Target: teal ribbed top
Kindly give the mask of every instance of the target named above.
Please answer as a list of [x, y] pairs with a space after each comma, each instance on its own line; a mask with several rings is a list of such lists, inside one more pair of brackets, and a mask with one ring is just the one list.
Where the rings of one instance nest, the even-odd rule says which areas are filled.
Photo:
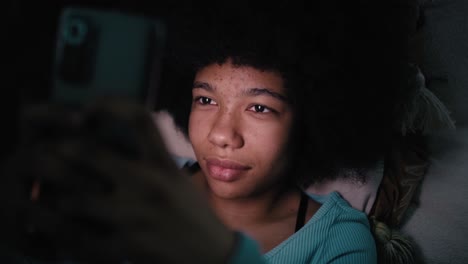
[[353, 208], [336, 192], [333, 192], [324, 197], [309, 195], [312, 199], [322, 203], [322, 205], [311, 219], [299, 230], [287, 239], [265, 254], [264, 256], [268, 263], [296, 263], [300, 264], [319, 263], [377, 263], [377, 258], [375, 244], [370, 228], [367, 217], [364, 213]]

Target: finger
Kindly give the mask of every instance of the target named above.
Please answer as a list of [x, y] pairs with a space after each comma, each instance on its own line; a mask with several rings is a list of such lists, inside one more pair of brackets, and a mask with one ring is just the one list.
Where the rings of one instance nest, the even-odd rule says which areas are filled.
[[31, 191], [35, 175], [30, 171], [25, 169], [25, 164], [28, 165], [28, 157], [23, 157], [22, 155], [14, 154], [7, 162], [3, 164], [2, 173], [2, 183], [0, 186], [0, 226], [2, 233], [0, 239], [13, 245], [17, 243], [22, 243], [18, 236], [27, 230], [27, 220], [29, 217], [29, 211], [31, 204]]
[[99, 127], [100, 131], [105, 133], [109, 140], [117, 144], [128, 142], [134, 145], [138, 150], [141, 158], [158, 160], [170, 163], [172, 161], [158, 129], [153, 120], [150, 112], [145, 107], [131, 102], [115, 100], [107, 100], [104, 102], [101, 101], [91, 105], [85, 110], [86, 122], [90, 127]]
[[[118, 205], [146, 203], [166, 203], [169, 199], [176, 182], [178, 170], [170, 171], [164, 168], [159, 169], [153, 164], [149, 165], [143, 162], [123, 159], [105, 149], [97, 149], [84, 153], [78, 142], [74, 143], [63, 144], [60, 155], [52, 152], [48, 152], [41, 155], [32, 167], [39, 174], [41, 187], [38, 202], [46, 204], [50, 207], [59, 207], [74, 208], [69, 205], [61, 206], [68, 201], [82, 207], [90, 209], [92, 205], [84, 203], [92, 197], [97, 200], [101, 199], [110, 205]], [[107, 214], [106, 208], [113, 208], [102, 204], [104, 215]], [[77, 208], [75, 212], [84, 213]], [[166, 176], [171, 173], [174, 177]]]
[[[139, 248], [143, 248], [144, 244], [135, 244], [138, 242], [142, 242], [140, 237], [151, 233], [152, 240], [147, 239], [144, 241], [149, 241], [162, 245], [170, 237], [172, 228], [168, 227], [168, 223], [171, 223], [170, 218], [166, 212], [161, 212], [160, 218], [165, 218], [163, 222], [154, 221], [158, 219], [152, 216], [148, 218], [148, 213], [152, 212], [156, 215], [157, 208], [145, 208], [140, 211], [134, 209], [133, 204], [110, 204], [106, 201], [89, 199], [82, 200], [83, 208], [87, 210], [74, 210], [73, 206], [55, 209], [57, 210], [61, 209], [60, 213], [52, 214], [44, 214], [36, 216], [37, 232], [48, 239], [43, 239], [43, 241], [54, 241], [47, 244], [53, 244], [56, 249], [56, 255], [72, 257], [75, 259], [90, 261], [109, 260], [109, 258], [122, 260], [127, 256], [132, 255], [128, 252], [136, 251]], [[112, 206], [120, 212], [118, 215], [114, 214], [109, 214], [108, 206]], [[106, 208], [106, 212], [95, 211], [101, 214], [90, 213], [92, 210]], [[55, 217], [59, 217], [60, 221], [51, 221], [50, 216]], [[134, 221], [134, 219], [145, 219], [142, 222]], [[158, 227], [157, 231], [149, 226]], [[115, 228], [109, 229], [109, 225], [115, 226]], [[167, 231], [165, 235], [160, 231]], [[41, 208], [47, 211], [50, 208]], [[150, 225], [150, 220], [155, 222]]]
[[[38, 146], [29, 149], [28, 153], [21, 155], [20, 162], [15, 169], [15, 174], [9, 178], [10, 183], [4, 186], [10, 186], [7, 194], [18, 198], [12, 200], [30, 204], [33, 200], [37, 203], [46, 203], [50, 207], [56, 207], [63, 197], [81, 195], [79, 196], [87, 195], [91, 193], [106, 193], [112, 190], [114, 183], [110, 176], [97, 174], [99, 172], [80, 159], [86, 156], [80, 141], [68, 141], [57, 146], [51, 146], [50, 144], [45, 147]], [[79, 159], [70, 158], [75, 156], [81, 158]]]
[[79, 111], [59, 105], [42, 104], [40, 105], [30, 105], [22, 108], [20, 116], [20, 134], [21, 143], [41, 142], [60, 139], [64, 136], [67, 136], [73, 133], [76, 133], [81, 121], [81, 116]]
[[[87, 260], [105, 261], [118, 256], [120, 244], [122, 240], [117, 238], [119, 233], [116, 224], [107, 216], [93, 213], [90, 209], [98, 198], [106, 197], [95, 193], [88, 195], [83, 193], [79, 192], [58, 195], [55, 193], [56, 200], [41, 198], [34, 206], [30, 212], [28, 219], [29, 232], [24, 237], [29, 241], [26, 245], [28, 255], [37, 256], [46, 259], [51, 257], [57, 257], [65, 260], [74, 259], [85, 259], [88, 257], [93, 257]], [[50, 190], [44, 190], [45, 194]]]
[[[80, 177], [84, 177], [90, 180], [97, 179], [95, 180], [105, 179], [105, 182], [114, 182], [125, 189], [133, 189], [128, 187], [136, 187], [136, 189], [146, 190], [150, 191], [154, 188], [159, 191], [173, 188], [177, 181], [183, 178], [182, 172], [171, 162], [140, 159], [131, 159], [123, 155], [106, 146], [102, 146], [98, 143], [78, 141], [69, 141], [58, 146], [56, 150], [58, 156], [64, 164], [69, 164], [73, 173]], [[58, 173], [52, 174], [57, 175]]]
[[92, 223], [84, 217], [80, 218], [72, 217], [46, 207], [40, 207], [34, 215], [34, 224], [35, 230], [30, 234], [27, 252], [29, 256], [37, 256], [43, 259], [76, 260], [87, 260], [83, 263], [90, 263], [91, 260], [96, 261], [100, 260], [103, 261], [117, 260], [121, 247], [121, 240], [115, 238], [115, 234], [111, 232], [103, 232], [101, 226], [97, 226], [95, 222]]

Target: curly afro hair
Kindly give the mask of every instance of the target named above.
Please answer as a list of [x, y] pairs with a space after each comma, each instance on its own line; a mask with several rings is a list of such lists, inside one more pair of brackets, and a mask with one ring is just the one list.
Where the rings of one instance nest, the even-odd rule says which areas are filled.
[[[394, 122], [400, 114], [399, 107], [407, 89], [407, 62], [408, 30], [405, 18], [409, 19], [410, 11], [404, 2], [380, 3], [362, 1], [314, 1], [309, 8], [303, 3], [280, 2], [274, 5], [236, 1], [229, 5], [206, 2], [206, 6], [194, 4], [179, 12], [169, 22], [169, 38], [165, 61], [161, 91], [157, 110], [165, 109], [169, 111], [182, 131], [187, 133], [188, 119], [190, 111], [192, 82], [197, 69], [213, 63], [224, 63], [229, 57], [238, 66], [251, 66], [261, 70], [275, 71], [283, 77], [295, 116], [291, 146], [291, 162], [289, 171], [295, 180], [305, 185], [318, 181], [340, 177], [357, 177], [365, 181], [362, 171], [373, 167], [382, 159], [395, 131]], [[343, 174], [343, 171], [359, 172]]]

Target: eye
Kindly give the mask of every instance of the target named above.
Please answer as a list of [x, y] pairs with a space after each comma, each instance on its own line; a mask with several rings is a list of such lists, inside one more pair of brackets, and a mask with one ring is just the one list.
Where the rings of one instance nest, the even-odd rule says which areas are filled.
[[248, 109], [248, 110], [258, 113], [267, 113], [272, 112], [272, 109], [269, 108], [263, 105], [253, 105], [253, 106]]
[[195, 100], [198, 103], [202, 105], [216, 105], [216, 102], [210, 98], [202, 96], [198, 96], [200, 97], [196, 97]]

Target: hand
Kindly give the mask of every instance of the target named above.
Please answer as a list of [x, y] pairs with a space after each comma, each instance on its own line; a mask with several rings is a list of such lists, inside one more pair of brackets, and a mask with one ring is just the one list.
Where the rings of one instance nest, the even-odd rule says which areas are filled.
[[88, 263], [114, 262], [125, 259], [135, 263], [159, 262], [166, 263], [181, 263], [197, 261], [204, 263], [224, 263], [233, 245], [234, 234], [221, 224], [191, 185], [187, 176], [182, 174], [172, 161], [149, 114], [143, 107], [120, 101], [99, 102], [78, 112], [48, 107], [36, 109], [25, 120], [25, 129], [35, 131], [23, 135], [23, 143], [9, 165], [8, 176], [8, 185], [3, 185], [3, 195], [11, 195], [15, 197], [8, 210], [15, 210], [23, 221], [17, 222], [13, 232], [21, 235], [17, 245], [30, 255], [52, 254], [61, 258], [70, 258]]

